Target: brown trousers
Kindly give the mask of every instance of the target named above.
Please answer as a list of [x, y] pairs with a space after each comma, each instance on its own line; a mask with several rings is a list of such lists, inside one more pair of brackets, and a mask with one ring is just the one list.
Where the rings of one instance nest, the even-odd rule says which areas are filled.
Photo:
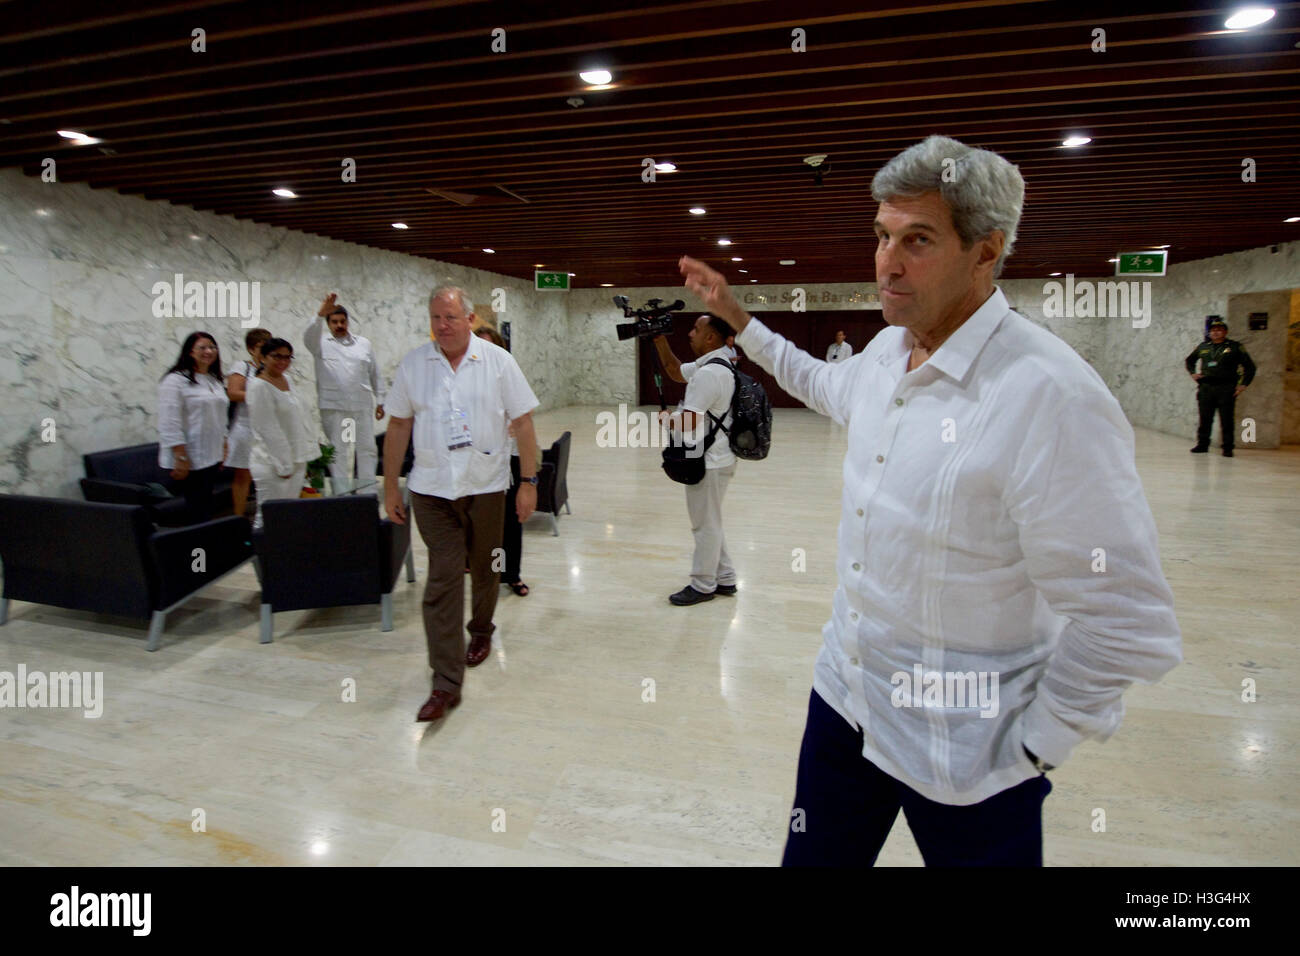
[[466, 646], [461, 630], [464, 614], [464, 571], [469, 566], [472, 585], [471, 618], [467, 628], [471, 636], [490, 636], [496, 628], [492, 621], [499, 592], [499, 571], [493, 570], [493, 551], [502, 545], [505, 493], [499, 492], [462, 497], [452, 500], [412, 492], [414, 517], [430, 558], [423, 604], [423, 615], [430, 667], [434, 670], [433, 689], [458, 694], [464, 679]]

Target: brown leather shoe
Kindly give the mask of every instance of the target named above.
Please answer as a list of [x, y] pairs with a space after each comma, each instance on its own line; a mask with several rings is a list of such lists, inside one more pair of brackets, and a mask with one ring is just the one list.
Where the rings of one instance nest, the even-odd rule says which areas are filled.
[[472, 637], [466, 657], [466, 664], [471, 667], [479, 665], [489, 656], [491, 649], [491, 635]]
[[446, 712], [458, 706], [461, 701], [461, 695], [435, 689], [421, 708], [417, 716], [417, 721], [423, 722], [436, 720], [442, 718]]

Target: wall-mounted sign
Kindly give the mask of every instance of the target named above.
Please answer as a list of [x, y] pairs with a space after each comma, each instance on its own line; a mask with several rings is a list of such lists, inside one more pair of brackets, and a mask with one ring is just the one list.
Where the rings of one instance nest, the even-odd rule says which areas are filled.
[[1167, 256], [1167, 251], [1163, 250], [1129, 253], [1118, 253], [1115, 275], [1152, 276], [1162, 276], [1166, 274]]
[[535, 271], [535, 289], [541, 291], [569, 291], [569, 272], [557, 271]]
[[1262, 330], [1266, 330], [1268, 323], [1268, 312], [1251, 312], [1248, 317], [1248, 328], [1253, 331]]

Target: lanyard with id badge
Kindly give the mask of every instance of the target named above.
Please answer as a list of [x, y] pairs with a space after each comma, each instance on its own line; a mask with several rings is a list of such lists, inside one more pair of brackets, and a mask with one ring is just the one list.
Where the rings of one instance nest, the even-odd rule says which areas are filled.
[[453, 394], [452, 381], [449, 377], [446, 381], [448, 404], [447, 411], [443, 419], [445, 439], [449, 450], [473, 447], [471, 424], [468, 411], [458, 404]]

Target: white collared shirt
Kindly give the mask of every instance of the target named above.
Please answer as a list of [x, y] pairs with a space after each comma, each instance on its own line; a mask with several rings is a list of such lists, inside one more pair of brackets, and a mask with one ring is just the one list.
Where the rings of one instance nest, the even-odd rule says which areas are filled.
[[317, 316], [309, 325], [304, 333], [304, 344], [315, 360], [318, 397], [318, 408], [323, 410], [364, 411], [370, 414], [371, 400], [380, 405], [385, 404], [383, 383], [374, 351], [368, 339], [350, 333], [340, 340], [332, 334], [324, 318]]
[[853, 350], [851, 346], [847, 341], [840, 343], [832, 343], [828, 349], [826, 359], [827, 362], [841, 361], [852, 356]]
[[321, 455], [315, 431], [308, 423], [304, 409], [291, 388], [284, 392], [268, 381], [254, 377], [247, 379], [246, 401], [253, 438], [250, 454], [250, 464], [269, 466], [280, 476], [292, 473], [296, 465], [312, 461]]
[[[394, 418], [414, 418], [412, 437], [415, 461], [406, 483], [413, 492], [449, 499], [506, 490], [510, 484], [510, 448], [506, 424], [532, 411], [539, 403], [512, 354], [490, 342], [474, 335], [455, 372], [437, 343], [430, 341], [409, 352], [400, 362], [385, 408]], [[454, 410], [465, 411], [472, 441], [471, 447], [449, 449], [447, 417]]]
[[[1181, 660], [1181, 638], [1159, 557], [1155, 525], [1135, 467], [1132, 429], [1099, 375], [1061, 340], [1012, 311], [997, 290], [923, 365], [908, 373], [912, 334], [901, 327], [886, 328], [853, 363], [824, 364], [753, 319], [738, 340], [749, 356], [806, 405], [848, 427], [837, 563], [839, 583], [815, 668], [814, 690], [864, 734], [863, 756], [928, 799], [955, 805], [973, 804], [1037, 774], [1021, 745], [1058, 767], [1082, 739], [1108, 739], [1123, 719], [1122, 693], [1133, 681], [1154, 682]], [[997, 681], [997, 707], [957, 707], [957, 674], [973, 674], [964, 684]], [[937, 673], [953, 686], [944, 706], [920, 706]]]
[[[689, 439], [692, 444], [705, 441], [713, 421], [706, 412], [722, 420], [723, 427], [731, 427], [730, 412], [735, 383], [734, 373], [723, 366], [706, 364], [716, 358], [730, 363], [730, 349], [725, 345], [688, 363], [692, 368], [687, 375], [686, 364], [682, 366], [683, 377], [689, 382], [680, 409], [696, 413], [696, 425]], [[705, 469], [724, 468], [736, 463], [736, 458], [730, 447], [727, 434], [719, 428], [716, 432], [714, 442], [705, 453]]]
[[172, 372], [164, 377], [158, 388], [159, 466], [169, 470], [176, 467], [173, 449], [175, 445], [185, 444], [189, 460], [189, 470], [196, 471], [217, 464], [222, 460], [224, 443], [226, 439], [229, 401], [225, 388], [212, 374], [196, 372], [193, 384], [181, 372]]

